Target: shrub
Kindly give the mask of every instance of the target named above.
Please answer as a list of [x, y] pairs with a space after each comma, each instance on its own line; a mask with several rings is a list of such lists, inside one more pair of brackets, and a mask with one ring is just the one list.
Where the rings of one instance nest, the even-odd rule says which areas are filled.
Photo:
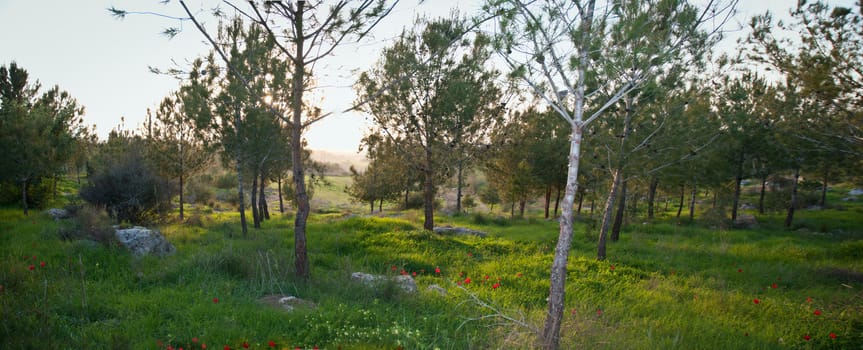
[[83, 239], [95, 241], [107, 246], [114, 240], [114, 231], [107, 217], [97, 208], [90, 205], [86, 205], [77, 208], [70, 226], [60, 227], [58, 233], [61, 239], [68, 240], [79, 240]]
[[225, 173], [218, 176], [215, 181], [215, 187], [222, 189], [230, 189], [237, 188], [237, 184], [238, 184], [236, 175], [231, 173]]
[[202, 204], [210, 202], [216, 197], [213, 191], [210, 187], [206, 185], [206, 182], [200, 181], [192, 181], [188, 186], [185, 190], [186, 190], [185, 198], [188, 203], [195, 203]]
[[90, 178], [88, 184], [81, 188], [80, 195], [87, 202], [106, 210], [109, 216], [119, 222], [127, 221], [131, 223], [140, 223], [150, 219], [161, 213], [166, 213], [170, 210], [172, 198], [176, 192], [175, 187], [167, 180], [159, 176], [148, 167], [140, 156], [132, 154], [104, 167], [96, 171]]

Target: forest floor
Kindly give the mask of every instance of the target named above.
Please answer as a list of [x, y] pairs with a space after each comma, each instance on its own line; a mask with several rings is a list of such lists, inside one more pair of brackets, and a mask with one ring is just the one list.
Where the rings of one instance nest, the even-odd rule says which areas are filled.
[[[293, 278], [293, 217], [278, 215], [244, 237], [239, 232], [237, 213], [215, 212], [199, 205], [186, 223], [166, 223], [159, 228], [178, 249], [172, 256], [135, 258], [109, 239], [102, 244], [63, 238], [57, 233], [70, 224], [37, 212], [25, 217], [18, 208], [0, 209], [0, 349], [218, 349], [264, 348], [377, 349], [444, 349], [531, 348], [545, 315], [549, 268], [558, 232], [556, 221], [536, 218], [510, 219], [479, 214], [457, 216], [437, 215], [437, 224], [467, 227], [489, 233], [488, 237], [438, 235], [421, 230], [421, 212], [385, 210], [386, 215], [367, 216], [327, 210], [311, 215], [308, 242], [312, 271], [310, 282]], [[799, 210], [792, 230], [781, 227], [782, 213], [759, 215], [760, 229], [718, 229], [678, 220], [671, 209], [652, 222], [639, 220], [625, 227], [620, 241], [610, 244], [606, 261], [595, 260], [595, 232], [582, 222], [577, 223], [569, 267], [562, 348], [619, 349], [859, 349], [863, 343], [863, 205], [850, 201], [830, 210]], [[395, 276], [403, 272], [414, 276], [420, 291], [412, 295], [390, 285], [371, 287], [350, 281], [352, 271]], [[269, 307], [259, 300], [272, 295], [294, 295], [316, 305], [287, 312]], [[447, 290], [446, 296], [426, 289], [435, 283]], [[322, 191], [320, 200], [334, 200]]]

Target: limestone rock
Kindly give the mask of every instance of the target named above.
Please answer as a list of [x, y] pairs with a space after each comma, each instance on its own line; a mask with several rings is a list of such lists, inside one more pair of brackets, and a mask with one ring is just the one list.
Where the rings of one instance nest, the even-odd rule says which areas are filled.
[[289, 312], [299, 308], [314, 309], [318, 306], [313, 302], [292, 296], [277, 294], [273, 294], [262, 297], [259, 302], [271, 307]]
[[758, 223], [756, 219], [753, 215], [741, 214], [733, 221], [733, 226], [737, 228], [749, 229], [758, 228]]
[[147, 255], [164, 256], [173, 254], [177, 249], [161, 235], [158, 231], [139, 226], [125, 229], [121, 229], [115, 225], [115, 235], [119, 242], [133, 253], [137, 257]]
[[437, 234], [446, 235], [458, 235], [462, 236], [465, 235], [470, 235], [477, 236], [481, 238], [487, 237], [488, 234], [484, 232], [470, 229], [462, 227], [443, 226], [441, 227], [436, 227], [432, 230]]
[[863, 195], [863, 189], [856, 188], [849, 191], [848, 194], [852, 196], [858, 196]]
[[72, 216], [67, 210], [63, 209], [55, 208], [51, 208], [46, 211], [46, 212], [52, 219], [57, 220], [66, 219], [72, 217]]
[[[351, 274], [351, 280], [362, 283], [366, 285], [374, 286], [387, 281], [388, 279], [386, 276], [369, 274], [361, 272], [355, 272]], [[409, 293], [413, 293], [417, 292], [418, 288], [415, 281], [411, 276], [405, 275], [400, 275], [392, 278], [392, 281], [406, 292]]]
[[435, 292], [442, 296], [446, 296], [448, 294], [447, 290], [440, 286], [436, 284], [431, 284], [433, 285], [429, 285], [426, 289], [428, 291]]

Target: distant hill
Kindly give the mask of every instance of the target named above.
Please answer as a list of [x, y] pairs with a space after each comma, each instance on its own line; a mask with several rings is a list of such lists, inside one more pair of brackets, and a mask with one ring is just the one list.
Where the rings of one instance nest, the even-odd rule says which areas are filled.
[[350, 166], [353, 166], [359, 170], [363, 170], [368, 166], [368, 161], [365, 157], [365, 155], [353, 152], [334, 151], [326, 150], [311, 150], [311, 158], [316, 161], [324, 164], [327, 166], [326, 175], [348, 175]]

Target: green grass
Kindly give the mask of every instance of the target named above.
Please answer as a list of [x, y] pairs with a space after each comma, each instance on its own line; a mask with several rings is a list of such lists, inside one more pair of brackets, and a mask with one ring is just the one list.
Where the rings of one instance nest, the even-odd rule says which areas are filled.
[[[486, 315], [499, 311], [541, 328], [549, 285], [548, 273], [558, 232], [556, 221], [531, 218], [513, 221], [472, 215], [436, 217], [438, 223], [470, 227], [490, 233], [488, 237], [442, 236], [419, 230], [421, 214], [412, 210], [400, 218], [350, 217], [337, 213], [317, 213], [310, 218], [308, 244], [312, 268], [312, 281], [294, 279], [292, 220], [276, 216], [243, 239], [235, 212], [205, 215], [199, 226], [170, 224], [161, 229], [179, 250], [172, 257], [136, 259], [119, 247], [58, 239], [58, 224], [39, 212], [25, 218], [18, 209], [0, 209], [0, 349], [155, 349], [169, 345], [198, 348], [193, 338], [213, 349], [249, 343], [252, 348], [266, 348], [269, 340], [288, 348], [405, 349], [532, 348], [534, 339], [529, 329]], [[619, 349], [851, 349], [863, 345], [863, 234], [863, 218], [853, 205], [843, 210], [799, 211], [800, 223], [809, 230], [785, 230], [773, 224], [782, 214], [768, 214], [759, 230], [713, 230], [667, 218], [625, 228], [620, 242], [609, 245], [608, 261], [595, 261], [595, 243], [582, 224], [577, 224], [567, 283], [567, 309], [562, 331], [562, 348]], [[349, 274], [356, 271], [394, 275], [401, 271], [416, 272], [420, 293], [408, 296], [392, 286], [375, 289], [350, 282]], [[264, 295], [284, 293], [313, 301], [318, 307], [288, 313], [266, 307], [256, 301]], [[450, 291], [445, 297], [424, 289], [434, 283]], [[495, 312], [476, 303], [472, 295], [496, 308]], [[334, 190], [318, 192], [319, 199], [337, 195]]]

